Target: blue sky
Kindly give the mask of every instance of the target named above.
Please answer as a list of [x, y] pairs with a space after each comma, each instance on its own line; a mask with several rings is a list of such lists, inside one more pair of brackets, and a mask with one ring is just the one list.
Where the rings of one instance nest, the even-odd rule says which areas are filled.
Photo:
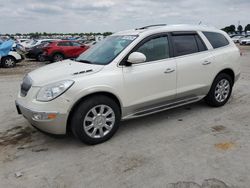
[[242, 26], [250, 22], [249, 16], [250, 0], [162, 0], [91, 0], [27, 0], [0, 0], [0, 33], [14, 33], [19, 32], [23, 33], [30, 32], [96, 32], [112, 31], [113, 32], [126, 29], [135, 28], [146, 25], [159, 23], [174, 24], [198, 24], [201, 20], [203, 24], [210, 25], [221, 28], [232, 23], [236, 25], [240, 19]]

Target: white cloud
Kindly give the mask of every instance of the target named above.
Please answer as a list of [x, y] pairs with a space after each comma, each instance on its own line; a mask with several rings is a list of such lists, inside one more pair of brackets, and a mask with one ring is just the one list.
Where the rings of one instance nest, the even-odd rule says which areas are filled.
[[92, 31], [94, 32], [115, 31], [143, 26], [143, 25], [159, 23], [175, 24], [183, 23], [196, 24], [202, 21], [203, 24], [212, 25], [220, 28], [230, 24], [237, 24], [239, 19], [244, 26], [249, 21], [248, 16], [250, 4], [250, 0], [222, 0], [218, 1], [214, 0], [180, 0], [176, 1], [168, 0], [135, 0], [131, 1], [127, 0], [46, 0], [9, 0], [11, 1], [0, 0], [0, 5], [1, 9], [0, 14], [0, 33], [31, 32], [44, 32], [88, 32]]

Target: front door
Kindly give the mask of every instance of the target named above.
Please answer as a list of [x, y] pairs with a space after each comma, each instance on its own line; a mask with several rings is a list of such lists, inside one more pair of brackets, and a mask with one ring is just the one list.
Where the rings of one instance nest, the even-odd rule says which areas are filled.
[[129, 108], [129, 111], [134, 113], [157, 107], [165, 104], [169, 101], [175, 99], [176, 95], [176, 64], [175, 60], [170, 58], [169, 40], [167, 35], [162, 35], [158, 36], [150, 37], [136, 47], [131, 53], [135, 51], [143, 53], [146, 57], [146, 62], [123, 67], [124, 83], [124, 95], [126, 95], [124, 104], [126, 104], [125, 108]]

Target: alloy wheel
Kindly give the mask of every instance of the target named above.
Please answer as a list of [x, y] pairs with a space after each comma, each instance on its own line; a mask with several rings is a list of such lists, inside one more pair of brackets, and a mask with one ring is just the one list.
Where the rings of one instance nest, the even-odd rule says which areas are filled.
[[84, 119], [83, 126], [85, 133], [92, 138], [101, 138], [107, 135], [112, 129], [115, 123], [115, 114], [112, 108], [106, 105], [98, 105], [89, 110]]
[[219, 81], [215, 88], [215, 97], [216, 101], [221, 103], [225, 101], [228, 97], [229, 96], [231, 87], [229, 81], [227, 79], [223, 79]]
[[62, 61], [63, 60], [63, 56], [58, 54], [54, 56], [54, 60], [55, 62]]
[[8, 67], [13, 67], [15, 63], [15, 61], [11, 58], [7, 58], [4, 63], [5, 63], [5, 66]]

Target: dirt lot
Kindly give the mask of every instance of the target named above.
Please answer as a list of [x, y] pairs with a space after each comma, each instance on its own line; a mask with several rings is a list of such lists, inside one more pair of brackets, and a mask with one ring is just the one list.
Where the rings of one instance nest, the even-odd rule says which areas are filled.
[[5, 188], [12, 187], [77, 187], [106, 187], [110, 188], [125, 187], [152, 187], [185, 188], [213, 187], [220, 188], [250, 188], [250, 59], [250, 47], [244, 47], [242, 59], [242, 74], [241, 79], [234, 88], [233, 95], [228, 104], [221, 108], [212, 108], [207, 106], [202, 102], [182, 107], [143, 118], [123, 122], [117, 134], [108, 142], [95, 146], [87, 146], [79, 142], [71, 136], [60, 138], [53, 138], [45, 135], [32, 128], [22, 116], [17, 115], [14, 103], [15, 98], [19, 89], [19, 85], [24, 74], [44, 64], [32, 61], [25, 61], [13, 69], [0, 69], [0, 123], [0, 186]]

